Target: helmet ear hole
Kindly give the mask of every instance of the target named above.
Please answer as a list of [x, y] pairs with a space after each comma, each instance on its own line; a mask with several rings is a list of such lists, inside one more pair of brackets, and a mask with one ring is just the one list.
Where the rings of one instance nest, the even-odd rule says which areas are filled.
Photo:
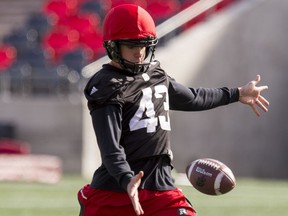
[[116, 47], [116, 42], [115, 41], [111, 41], [110, 44], [111, 47], [114, 48]]
[[111, 45], [110, 43], [111, 49], [111, 53], [112, 59], [118, 60], [120, 56], [119, 55], [119, 47], [117, 42], [115, 41], [111, 41]]

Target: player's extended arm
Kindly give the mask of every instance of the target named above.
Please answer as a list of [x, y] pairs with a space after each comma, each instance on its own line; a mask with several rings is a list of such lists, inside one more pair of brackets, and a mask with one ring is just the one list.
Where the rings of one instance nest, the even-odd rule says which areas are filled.
[[257, 110], [256, 106], [260, 107], [264, 112], [268, 112], [268, 110], [267, 106], [269, 106], [269, 102], [262, 96], [261, 97], [261, 92], [264, 90], [268, 89], [268, 86], [255, 86], [260, 82], [261, 78], [260, 75], [257, 75], [256, 79], [250, 82], [243, 86], [238, 88], [239, 90], [239, 101], [244, 104], [246, 104], [250, 106], [257, 116], [260, 116], [260, 112]]
[[133, 176], [133, 177], [129, 183], [128, 182], [127, 188], [127, 192], [131, 200], [136, 214], [139, 215], [143, 215], [144, 213], [144, 212], [139, 201], [138, 192], [138, 187], [139, 187], [141, 182], [141, 178], [144, 176], [144, 172], [142, 171], [140, 171], [137, 175]]

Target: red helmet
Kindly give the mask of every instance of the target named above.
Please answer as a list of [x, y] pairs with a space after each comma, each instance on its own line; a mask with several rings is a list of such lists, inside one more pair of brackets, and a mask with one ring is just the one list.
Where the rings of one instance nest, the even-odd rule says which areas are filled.
[[[155, 47], [158, 42], [156, 35], [156, 31], [155, 24], [152, 18], [149, 13], [138, 5], [128, 4], [122, 4], [111, 9], [106, 16], [104, 21], [103, 28], [103, 44], [106, 49], [108, 55], [110, 59], [116, 61], [126, 70], [134, 74], [144, 72], [149, 68], [154, 56]], [[150, 54], [150, 58], [149, 62], [141, 63], [134, 63], [122, 58], [120, 50], [120, 44], [125, 44], [131, 46], [139, 46], [146, 47], [146, 53], [145, 60]]]
[[152, 18], [149, 13], [138, 5], [128, 4], [124, 4], [115, 7], [109, 11], [105, 18], [103, 26], [103, 41], [115, 40], [138, 39], [150, 37], [152, 38], [156, 38], [156, 31], [155, 24]]

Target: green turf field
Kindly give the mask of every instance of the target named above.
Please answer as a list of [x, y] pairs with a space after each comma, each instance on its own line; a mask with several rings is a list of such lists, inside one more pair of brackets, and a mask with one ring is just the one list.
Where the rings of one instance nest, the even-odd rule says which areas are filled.
[[[288, 215], [288, 181], [275, 181], [242, 179], [244, 180], [238, 180], [236, 188], [228, 194], [219, 196], [209, 196], [201, 194], [188, 186], [181, 186], [184, 192], [193, 204], [200, 216], [245, 216], [282, 215], [280, 216]], [[14, 183], [0, 182], [0, 216], [78, 216], [78, 205], [76, 195], [79, 188], [87, 182], [79, 177], [72, 177], [65, 176], [61, 182], [55, 185], [23, 183]]]
[[209, 196], [201, 194], [193, 189], [189, 187], [182, 187], [182, 188], [186, 195], [193, 203], [199, 215], [206, 216], [262, 216], [267, 215], [276, 216], [280, 216], [288, 215], [288, 181], [254, 180], [245, 179], [247, 180], [242, 179], [237, 181], [237, 186], [230, 192], [226, 194], [219, 196]]

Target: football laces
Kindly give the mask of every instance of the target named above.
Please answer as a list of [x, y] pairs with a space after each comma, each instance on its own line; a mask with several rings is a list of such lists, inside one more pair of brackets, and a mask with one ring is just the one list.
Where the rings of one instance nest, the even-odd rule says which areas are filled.
[[211, 167], [217, 170], [220, 169], [221, 166], [218, 164], [212, 161], [203, 159], [200, 159], [198, 163], [201, 164], [203, 164]]

